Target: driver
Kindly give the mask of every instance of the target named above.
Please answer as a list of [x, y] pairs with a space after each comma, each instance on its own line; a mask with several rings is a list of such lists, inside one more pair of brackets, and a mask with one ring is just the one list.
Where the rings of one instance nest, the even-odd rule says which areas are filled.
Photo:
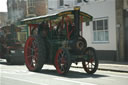
[[48, 28], [49, 30], [48, 22], [43, 22], [39, 25], [38, 30], [38, 35], [44, 38], [46, 38], [48, 34]]

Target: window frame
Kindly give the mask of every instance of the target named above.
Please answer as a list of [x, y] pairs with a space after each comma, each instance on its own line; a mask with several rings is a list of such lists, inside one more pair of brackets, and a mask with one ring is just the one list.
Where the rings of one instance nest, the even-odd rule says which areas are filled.
[[28, 0], [27, 5], [28, 3], [28, 14], [35, 14], [30, 12], [30, 7], [32, 10], [32, 7], [34, 11], [35, 9], [35, 4], [36, 4], [35, 0]]
[[35, 7], [35, 0], [28, 0], [28, 7]]
[[[63, 7], [64, 5], [64, 0], [59, 0], [59, 7]], [[61, 2], [62, 2], [62, 3], [61, 4]]]
[[[101, 18], [97, 18], [93, 20], [92, 25], [93, 25], [92, 28], [93, 28], [92, 31], [93, 36], [92, 39], [93, 42], [91, 43], [97, 43], [98, 44], [105, 43], [109, 43], [109, 18], [108, 17], [105, 17]], [[97, 21], [101, 21], [99, 20], [103, 21], [103, 27], [102, 25], [103, 29], [104, 30], [97, 30]], [[103, 39], [101, 39], [101, 36], [100, 38], [101, 40], [97, 39], [100, 37], [97, 36], [101, 35], [97, 33], [99, 32], [103, 33]], [[95, 31], [94, 28], [94, 22], [95, 24]], [[107, 23], [106, 24], [105, 23], [107, 19]], [[107, 29], [105, 28], [107, 27]], [[95, 37], [96, 35], [96, 39]], [[95, 33], [97, 34], [94, 34]], [[107, 24], [107, 26], [106, 25]]]

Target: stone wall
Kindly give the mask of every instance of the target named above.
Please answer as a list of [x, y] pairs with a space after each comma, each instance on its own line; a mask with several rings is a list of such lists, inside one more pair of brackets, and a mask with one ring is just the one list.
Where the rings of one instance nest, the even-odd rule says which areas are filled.
[[117, 32], [117, 61], [124, 61], [125, 59], [125, 48], [124, 50], [125, 44], [124, 46], [125, 41], [124, 43], [125, 36], [124, 33], [125, 35], [124, 25], [123, 14], [124, 16], [123, 11], [123, 7], [124, 3], [122, 2], [125, 0], [116, 0], [116, 18]]

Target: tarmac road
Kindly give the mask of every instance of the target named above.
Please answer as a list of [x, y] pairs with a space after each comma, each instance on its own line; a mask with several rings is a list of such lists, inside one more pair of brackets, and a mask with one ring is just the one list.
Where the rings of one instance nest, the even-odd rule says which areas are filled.
[[0, 62], [0, 85], [128, 85], [128, 73], [115, 72], [107, 71], [98, 70], [94, 75], [88, 75], [83, 69], [79, 68], [71, 68], [69, 73], [67, 75], [63, 76], [58, 75], [54, 67], [54, 66], [49, 65], [45, 65], [42, 70], [41, 72], [37, 73], [28, 71], [25, 65], [7, 65], [5, 62], [1, 61]]

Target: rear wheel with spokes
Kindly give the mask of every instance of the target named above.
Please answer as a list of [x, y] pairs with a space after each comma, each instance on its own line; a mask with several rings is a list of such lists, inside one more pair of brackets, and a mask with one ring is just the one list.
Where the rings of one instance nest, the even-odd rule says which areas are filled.
[[25, 57], [25, 61], [27, 68], [31, 71], [35, 71], [36, 72], [40, 71], [45, 61], [46, 54], [45, 50], [46, 52], [44, 44], [43, 39], [40, 39], [42, 38], [38, 36], [34, 37], [36, 36], [30, 36], [27, 40], [25, 46], [24, 53]]
[[85, 49], [85, 56], [86, 54], [88, 58], [87, 59], [87, 60], [82, 61], [82, 64], [84, 69], [88, 74], [92, 74], [95, 73], [98, 68], [98, 62], [99, 64], [98, 59], [96, 55], [95, 49], [91, 47], [89, 47]]

